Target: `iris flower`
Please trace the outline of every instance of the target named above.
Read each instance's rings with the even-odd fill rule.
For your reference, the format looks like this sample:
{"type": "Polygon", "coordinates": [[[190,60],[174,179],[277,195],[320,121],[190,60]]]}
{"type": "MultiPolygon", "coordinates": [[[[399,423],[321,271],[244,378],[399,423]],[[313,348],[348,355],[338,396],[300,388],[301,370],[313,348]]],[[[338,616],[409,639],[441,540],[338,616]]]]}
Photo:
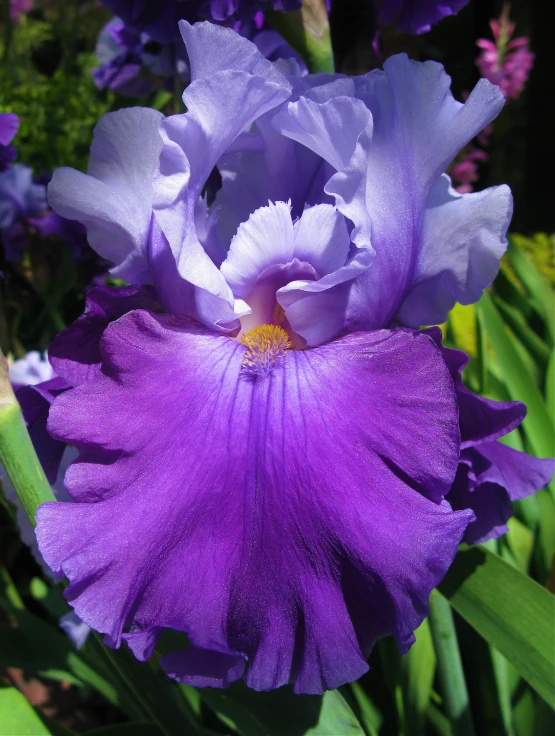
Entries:
{"type": "MultiPolygon", "coordinates": [[[[146,31],[156,42],[167,43],[179,37],[177,22],[182,19],[193,22],[199,18],[204,18],[218,22],[246,21],[251,19],[268,5],[268,0],[160,0],[148,3],[143,0],[102,0],[102,2],[127,24],[139,31],[146,31]]],[[[270,0],[269,4],[275,9],[281,11],[291,11],[300,8],[302,0],[270,0]]]]}
{"type": "Polygon", "coordinates": [[[16,151],[14,147],[10,145],[18,130],[19,126],[19,120],[18,116],[12,113],[0,113],[0,172],[4,171],[9,167],[16,156],[16,151]]]}
{"type": "MultiPolygon", "coordinates": [[[[129,108],[106,115],[97,126],[87,175],[68,168],[57,171],[49,188],[50,203],[58,213],[86,224],[90,243],[130,286],[92,290],[85,314],[54,341],[48,353],[56,372],[70,387],[53,400],[48,424],[52,437],[80,452],[64,478],[72,503],[52,502],[39,508],[37,534],[41,553],[52,570],[70,580],[65,594],[78,616],[116,648],[124,640],[140,660],[149,658],[165,628],[187,633],[189,646],[160,658],[169,676],[196,686],[224,687],[241,678],[257,691],[291,684],[296,693],[320,693],[362,676],[375,640],[391,633],[402,653],[410,649],[414,631],[426,615],[429,594],[445,574],[464,535],[480,514],[479,503],[452,507],[447,498],[462,461],[461,442],[493,441],[516,422],[512,411],[469,393],[460,383],[461,354],[443,349],[438,328],[418,329],[442,321],[455,302],[475,302],[497,273],[513,203],[505,185],[469,195],[456,194],[443,171],[455,156],[503,107],[501,90],[482,79],[464,105],[453,99],[443,67],[396,56],[365,77],[302,75],[294,61],[271,64],[250,42],[222,26],[180,23],[191,64],[192,82],[183,95],[187,113],[166,117],[151,109],[129,108]],[[222,183],[215,196],[203,197],[205,184],[217,165],[222,183]],[[466,439],[467,419],[483,428],[466,439]]],[[[526,491],[543,484],[553,464],[527,459],[540,467],[526,491]]]]}
{"type": "Polygon", "coordinates": [[[431,31],[431,26],[446,17],[457,14],[462,8],[468,4],[469,0],[383,0],[380,7],[378,17],[379,22],[387,25],[395,22],[396,30],[404,33],[419,34],[431,31]]]}

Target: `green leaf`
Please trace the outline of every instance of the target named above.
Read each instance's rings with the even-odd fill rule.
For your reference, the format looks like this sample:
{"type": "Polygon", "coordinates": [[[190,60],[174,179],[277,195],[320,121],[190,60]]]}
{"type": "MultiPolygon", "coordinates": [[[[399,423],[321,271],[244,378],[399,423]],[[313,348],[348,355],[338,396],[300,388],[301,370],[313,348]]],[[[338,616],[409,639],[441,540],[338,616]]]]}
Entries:
{"type": "Polygon", "coordinates": [[[349,685],[353,697],[355,706],[357,710],[357,716],[361,724],[365,729],[369,736],[378,736],[381,726],[383,722],[383,718],[380,712],[360,683],[355,681],[349,685]]]}
{"type": "Polygon", "coordinates": [[[248,688],[241,682],[236,682],[225,693],[236,705],[240,704],[261,727],[266,736],[339,736],[363,736],[364,732],[352,709],[339,691],[328,692],[323,696],[295,695],[289,685],[272,692],[256,692],[248,688]]]}
{"type": "Polygon", "coordinates": [[[488,643],[497,648],[538,693],[549,703],[554,702],[555,694],[553,675],[555,668],[555,634],[553,623],[555,616],[555,597],[530,578],[509,565],[499,557],[481,546],[460,551],[439,589],[453,607],[488,643]]]}
{"type": "Polygon", "coordinates": [[[67,681],[77,684],[87,683],[114,704],[119,704],[118,693],[111,683],[96,671],[75,649],[69,638],[60,631],[27,611],[11,611],[20,628],[0,627],[0,666],[13,666],[20,667],[28,672],[39,673],[59,679],[67,672],[67,681]]]}
{"type": "Polygon", "coordinates": [[[508,522],[509,532],[502,538],[502,542],[507,544],[514,557],[518,563],[522,572],[527,572],[529,567],[534,545],[534,536],[530,529],[520,522],[516,517],[512,517],[508,522]]]}
{"type": "Polygon", "coordinates": [[[9,379],[7,361],[0,352],[0,459],[28,517],[34,527],[36,509],[44,502],[56,500],[39,461],[23,419],[22,412],[13,392],[9,379]]]}
{"type": "Polygon", "coordinates": [[[533,379],[528,373],[517,350],[489,294],[485,292],[477,306],[483,318],[488,337],[499,360],[499,364],[509,393],[513,400],[523,401],[528,409],[528,413],[522,425],[534,453],[542,457],[548,457],[552,455],[555,444],[555,431],[542,397],[533,379]]]}
{"type": "Polygon", "coordinates": [[[0,736],[51,736],[51,732],[42,721],[33,708],[20,691],[12,687],[0,688],[0,736]]]}
{"type": "Polygon", "coordinates": [[[532,357],[544,367],[546,366],[550,355],[550,349],[547,343],[530,327],[528,322],[521,311],[498,297],[494,297],[494,301],[505,322],[519,339],[529,352],[532,357]]]}
{"type": "Polygon", "coordinates": [[[265,13],[266,20],[301,56],[305,61],[310,72],[334,72],[334,59],[327,13],[323,0],[304,0],[302,8],[297,11],[285,13],[268,8],[265,13]]]}
{"type": "Polygon", "coordinates": [[[264,728],[248,710],[241,704],[236,702],[230,697],[227,692],[208,688],[201,688],[199,692],[201,699],[220,719],[225,725],[235,730],[243,736],[266,736],[266,732],[264,728]]]}
{"type": "Polygon", "coordinates": [[[553,341],[555,341],[555,294],[546,280],[535,267],[532,262],[522,249],[515,244],[518,236],[514,236],[509,239],[508,257],[512,267],[525,288],[531,301],[544,320],[553,341]]]}
{"type": "Polygon", "coordinates": [[[423,733],[429,706],[436,667],[436,658],[430,630],[429,620],[425,619],[415,633],[416,639],[409,652],[401,661],[401,670],[403,697],[407,736],[423,733]]]}
{"type": "Polygon", "coordinates": [[[547,410],[553,422],[555,423],[555,350],[551,352],[546,372],[546,379],[545,390],[547,410]]]}
{"type": "Polygon", "coordinates": [[[87,731],[87,736],[164,736],[164,732],[159,727],[152,723],[148,722],[130,722],[128,723],[118,724],[87,731]]]}
{"type": "Polygon", "coordinates": [[[364,732],[354,713],[343,696],[338,690],[326,692],[322,699],[322,705],[317,725],[307,731],[305,736],[337,736],[339,733],[342,736],[364,736],[364,732]]]}
{"type": "Polygon", "coordinates": [[[437,657],[438,669],[438,677],[445,708],[445,713],[452,727],[454,736],[473,736],[474,732],[464,671],[462,665],[458,640],[451,608],[447,600],[435,589],[429,600],[429,617],[432,637],[437,657]]]}

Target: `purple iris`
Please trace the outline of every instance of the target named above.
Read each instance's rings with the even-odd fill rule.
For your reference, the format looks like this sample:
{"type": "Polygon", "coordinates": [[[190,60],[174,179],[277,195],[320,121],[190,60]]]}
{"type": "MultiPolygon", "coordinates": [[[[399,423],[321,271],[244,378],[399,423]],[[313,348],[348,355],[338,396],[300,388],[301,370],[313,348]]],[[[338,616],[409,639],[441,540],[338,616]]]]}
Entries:
{"type": "Polygon", "coordinates": [[[10,145],[19,128],[19,117],[13,113],[0,113],[0,172],[5,171],[16,157],[16,149],[10,145]]]}
{"type": "Polygon", "coordinates": [[[46,188],[42,185],[35,183],[32,170],[23,164],[15,164],[0,173],[0,239],[4,247],[6,260],[15,260],[20,259],[27,243],[27,225],[29,218],[40,216],[46,207],[46,188]]]}
{"type": "Polygon", "coordinates": [[[419,34],[429,31],[432,25],[446,17],[457,14],[464,7],[468,4],[469,0],[383,0],[379,10],[378,18],[380,23],[388,25],[395,22],[397,31],[406,33],[419,34]]]}
{"type": "MultiPolygon", "coordinates": [[[[92,70],[93,79],[99,88],[110,88],[126,96],[137,97],[152,93],[157,87],[155,76],[161,77],[168,81],[170,90],[173,84],[173,77],[177,72],[184,83],[190,80],[190,68],[185,48],[181,37],[168,44],[155,43],[145,32],[139,33],[134,31],[119,18],[113,18],[101,31],[97,40],[96,51],[100,66],[92,70]]],[[[233,30],[254,43],[265,58],[274,61],[280,58],[295,58],[305,74],[307,70],[301,58],[286,42],[280,35],[266,24],[263,13],[258,12],[251,19],[233,22],[233,30]]]]}
{"type": "MultiPolygon", "coordinates": [[[[132,283],[127,288],[91,290],[85,314],[54,341],[49,355],[57,373],[72,387],[53,400],[48,429],[56,440],[75,446],[80,454],[64,478],[73,503],[49,503],[39,508],[37,532],[41,554],[52,569],[70,580],[66,595],[79,617],[117,647],[123,638],[140,660],[150,657],[165,628],[186,632],[191,646],[160,659],[167,674],[190,685],[222,687],[242,677],[252,689],[269,690],[291,682],[295,692],[319,693],[360,677],[368,668],[367,657],[377,639],[392,633],[402,653],[410,648],[433,587],[443,578],[465,533],[481,514],[480,504],[464,503],[454,510],[448,499],[460,465],[463,419],[500,424],[488,442],[514,426],[514,413],[466,392],[459,383],[457,355],[442,349],[437,330],[421,331],[418,326],[443,320],[455,301],[473,303],[496,276],[513,204],[507,186],[459,196],[443,172],[459,151],[499,112],[505,100],[497,87],[482,79],[464,105],[450,96],[449,79],[439,64],[410,62],[403,54],[362,78],[302,74],[294,61],[271,64],[252,44],[227,28],[182,22],[181,28],[191,63],[192,81],[183,96],[187,113],[166,118],[152,109],[130,108],[106,115],[96,127],[88,173],[58,169],[49,188],[50,204],[59,214],[85,223],[91,245],[114,264],[113,272],[132,283]],[[202,194],[216,165],[223,184],[212,200],[202,194]]],[[[527,493],[543,483],[544,472],[527,477],[527,493]]]]}
{"type": "MultiPolygon", "coordinates": [[[[143,0],[102,0],[105,5],[132,27],[139,31],[146,31],[156,42],[167,43],[179,37],[177,22],[184,19],[192,23],[201,17],[215,21],[245,21],[253,18],[257,12],[264,9],[268,5],[268,0],[159,0],[147,3],[143,0]]],[[[270,4],[275,10],[288,11],[298,9],[301,5],[301,0],[271,0],[270,4]]]]}

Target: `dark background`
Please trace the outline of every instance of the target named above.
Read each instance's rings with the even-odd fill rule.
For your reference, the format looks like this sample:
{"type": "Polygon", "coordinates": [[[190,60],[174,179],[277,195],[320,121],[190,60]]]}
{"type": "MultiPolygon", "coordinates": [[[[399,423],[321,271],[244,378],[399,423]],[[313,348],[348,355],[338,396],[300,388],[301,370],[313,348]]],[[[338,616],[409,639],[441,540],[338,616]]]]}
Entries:
{"type": "MultiPolygon", "coordinates": [[[[490,161],[480,169],[481,175],[478,188],[506,182],[511,186],[515,197],[515,209],[512,230],[525,233],[542,232],[555,233],[555,189],[554,185],[555,149],[555,4],[549,0],[514,0],[510,5],[510,18],[516,22],[514,37],[528,36],[536,59],[524,92],[518,100],[509,102],[495,123],[490,146],[490,161]]],[[[457,16],[445,19],[434,27],[430,33],[416,37],[385,32],[382,41],[385,57],[402,50],[414,58],[422,60],[433,59],[441,62],[453,79],[453,92],[460,100],[464,91],[470,91],[480,77],[474,62],[479,52],[475,42],[479,38],[492,39],[489,19],[499,17],[504,3],[499,0],[472,0],[457,16]]],[[[350,73],[362,73],[374,62],[367,42],[375,29],[372,6],[369,0],[335,0],[331,19],[337,69],[350,73]]]]}

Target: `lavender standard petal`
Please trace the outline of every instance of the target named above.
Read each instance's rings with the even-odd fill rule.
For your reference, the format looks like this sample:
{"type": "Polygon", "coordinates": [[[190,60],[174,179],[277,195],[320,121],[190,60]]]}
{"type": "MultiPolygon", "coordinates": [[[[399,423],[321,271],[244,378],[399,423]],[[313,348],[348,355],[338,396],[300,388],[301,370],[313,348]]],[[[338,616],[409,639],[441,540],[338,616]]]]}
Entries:
{"type": "Polygon", "coordinates": [[[155,195],[154,208],[157,222],[167,240],[183,281],[183,296],[179,304],[166,302],[166,308],[192,316],[216,329],[232,329],[237,326],[233,309],[233,298],[228,285],[200,243],[195,227],[195,213],[203,187],[216,163],[242,132],[256,119],[288,97],[291,89],[286,79],[271,63],[264,59],[254,46],[231,30],[203,23],[192,26],[182,21],[180,25],[190,59],[192,82],[183,95],[188,112],[168,118],[161,128],[164,143],[154,187],[155,195]]]}
{"type": "Polygon", "coordinates": [[[86,226],[90,245],[99,255],[115,264],[111,272],[135,284],[149,283],[152,279],[147,259],[147,242],[152,211],[152,180],[162,145],[159,129],[163,116],[157,111],[145,108],[126,108],[115,112],[106,114],[96,126],[87,175],[70,168],[57,169],[48,188],[48,201],[54,211],[70,220],[77,220],[86,226]]]}

